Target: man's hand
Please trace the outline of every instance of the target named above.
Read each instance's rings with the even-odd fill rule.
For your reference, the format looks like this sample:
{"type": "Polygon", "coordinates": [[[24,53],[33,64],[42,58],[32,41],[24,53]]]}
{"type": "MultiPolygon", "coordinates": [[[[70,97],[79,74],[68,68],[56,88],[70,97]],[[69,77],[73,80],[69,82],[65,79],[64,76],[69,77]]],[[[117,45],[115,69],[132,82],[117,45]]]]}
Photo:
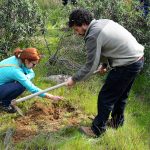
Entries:
{"type": "Polygon", "coordinates": [[[74,82],[71,76],[66,82],[66,84],[68,87],[72,87],[76,84],[75,80],[74,82]]]}
{"type": "Polygon", "coordinates": [[[99,73],[102,74],[106,73],[107,72],[107,68],[102,65],[100,65],[98,69],[99,73]]]}

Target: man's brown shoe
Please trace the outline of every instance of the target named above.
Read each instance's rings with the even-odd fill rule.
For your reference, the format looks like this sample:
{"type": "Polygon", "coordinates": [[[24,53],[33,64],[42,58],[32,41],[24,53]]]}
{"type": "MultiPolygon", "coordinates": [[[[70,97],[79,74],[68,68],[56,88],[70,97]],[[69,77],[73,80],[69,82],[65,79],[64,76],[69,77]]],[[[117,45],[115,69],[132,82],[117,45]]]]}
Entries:
{"type": "Polygon", "coordinates": [[[91,128],[92,127],[88,127],[82,126],[80,127],[80,131],[84,133],[85,135],[96,138],[97,136],[96,135],[91,128]]]}

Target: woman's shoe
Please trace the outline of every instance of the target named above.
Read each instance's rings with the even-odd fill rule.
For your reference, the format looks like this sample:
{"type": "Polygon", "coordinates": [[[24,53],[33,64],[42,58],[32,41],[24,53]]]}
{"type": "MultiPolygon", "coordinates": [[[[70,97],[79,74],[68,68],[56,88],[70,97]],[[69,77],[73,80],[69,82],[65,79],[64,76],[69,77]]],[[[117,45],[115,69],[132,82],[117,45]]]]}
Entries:
{"type": "Polygon", "coordinates": [[[2,110],[7,112],[10,113],[15,113],[17,110],[11,105],[7,106],[2,106],[1,108],[2,110]]]}

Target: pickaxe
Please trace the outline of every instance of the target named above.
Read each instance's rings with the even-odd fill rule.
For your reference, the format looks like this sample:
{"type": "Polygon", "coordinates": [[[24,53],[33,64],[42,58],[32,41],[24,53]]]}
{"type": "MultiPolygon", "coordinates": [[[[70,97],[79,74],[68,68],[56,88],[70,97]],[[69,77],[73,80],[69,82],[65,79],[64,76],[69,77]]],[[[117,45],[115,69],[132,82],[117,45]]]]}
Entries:
{"type": "Polygon", "coordinates": [[[15,99],[11,101],[11,104],[17,111],[21,116],[24,116],[22,111],[16,104],[20,102],[22,102],[34,97],[39,95],[43,93],[45,93],[54,89],[56,89],[65,85],[66,85],[66,82],[64,82],[60,84],[54,86],[41,91],[30,95],[26,96],[22,98],[20,98],[16,100],[15,99]]]}
{"type": "MultiPolygon", "coordinates": [[[[56,89],[65,85],[67,85],[67,82],[64,82],[60,84],[54,86],[41,91],[30,95],[24,97],[16,100],[17,99],[12,100],[11,103],[11,104],[17,111],[21,116],[24,116],[22,111],[16,104],[20,102],[22,102],[34,97],[39,95],[43,93],[45,93],[54,89],[56,89]]],[[[99,70],[97,70],[92,73],[95,74],[99,72],[99,70]]]]}

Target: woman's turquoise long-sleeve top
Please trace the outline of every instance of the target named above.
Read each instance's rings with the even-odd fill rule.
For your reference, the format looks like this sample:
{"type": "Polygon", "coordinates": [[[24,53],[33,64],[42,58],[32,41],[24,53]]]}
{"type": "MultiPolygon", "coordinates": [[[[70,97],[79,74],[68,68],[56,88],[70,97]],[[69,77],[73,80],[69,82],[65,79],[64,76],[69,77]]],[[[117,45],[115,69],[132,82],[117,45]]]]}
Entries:
{"type": "MultiPolygon", "coordinates": [[[[2,85],[8,83],[17,81],[21,84],[29,91],[32,93],[35,93],[41,91],[41,89],[35,86],[31,81],[31,79],[33,79],[35,75],[33,70],[31,69],[29,69],[22,64],[20,59],[19,59],[14,56],[10,57],[1,61],[0,64],[0,85],[2,85]]],[[[45,95],[46,94],[42,94],[38,96],[44,97],[45,95]]]]}

